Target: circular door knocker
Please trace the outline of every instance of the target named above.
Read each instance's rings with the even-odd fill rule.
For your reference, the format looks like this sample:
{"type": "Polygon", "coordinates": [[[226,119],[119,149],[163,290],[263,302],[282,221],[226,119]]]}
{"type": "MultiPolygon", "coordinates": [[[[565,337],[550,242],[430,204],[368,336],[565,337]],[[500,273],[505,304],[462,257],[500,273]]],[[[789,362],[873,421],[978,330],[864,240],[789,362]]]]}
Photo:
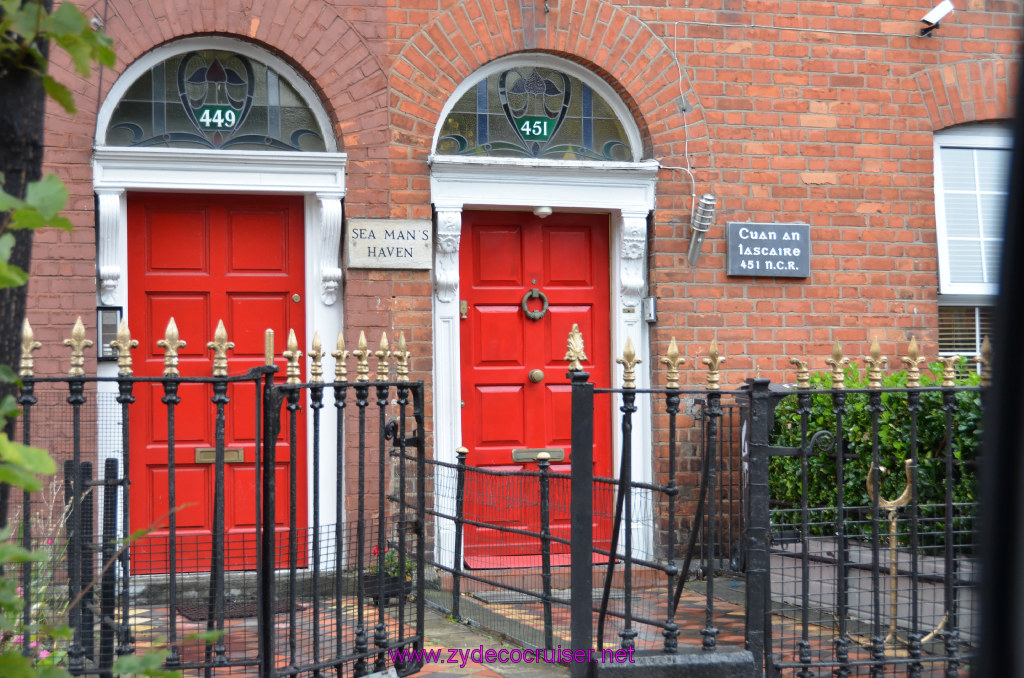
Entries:
{"type": "Polygon", "coordinates": [[[525,315],[532,320],[540,320],[546,313],[549,306],[548,300],[545,294],[534,287],[524,295],[521,304],[522,309],[525,315]],[[538,298],[542,299],[542,309],[530,312],[527,305],[528,300],[538,298]]]}

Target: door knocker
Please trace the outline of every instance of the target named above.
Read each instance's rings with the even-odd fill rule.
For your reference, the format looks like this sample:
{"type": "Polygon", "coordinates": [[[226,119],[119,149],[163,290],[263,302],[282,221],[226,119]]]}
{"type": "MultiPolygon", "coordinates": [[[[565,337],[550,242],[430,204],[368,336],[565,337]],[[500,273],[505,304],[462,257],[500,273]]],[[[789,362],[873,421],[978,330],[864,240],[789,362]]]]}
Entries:
{"type": "Polygon", "coordinates": [[[545,294],[536,288],[533,288],[524,295],[521,304],[522,309],[526,316],[532,320],[539,320],[544,316],[548,309],[549,305],[548,300],[545,294]],[[530,312],[527,305],[528,300],[540,297],[542,301],[542,309],[530,312]]]}

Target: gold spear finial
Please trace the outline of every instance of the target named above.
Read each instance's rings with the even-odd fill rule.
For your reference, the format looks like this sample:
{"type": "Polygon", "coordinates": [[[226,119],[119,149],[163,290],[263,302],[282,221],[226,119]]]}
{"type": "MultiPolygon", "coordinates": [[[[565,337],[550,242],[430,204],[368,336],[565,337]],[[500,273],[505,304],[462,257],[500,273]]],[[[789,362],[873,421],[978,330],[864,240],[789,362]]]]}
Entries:
{"type": "Polygon", "coordinates": [[[981,376],[981,386],[991,386],[992,350],[992,348],[987,335],[982,340],[980,355],[976,358],[976,362],[979,364],[981,376]]]}
{"type": "Polygon", "coordinates": [[[344,346],[343,332],[339,331],[337,339],[337,349],[331,353],[335,360],[335,382],[342,382],[347,381],[347,367],[346,362],[350,353],[344,346]]]}
{"type": "Polygon", "coordinates": [[[574,372],[582,371],[582,366],[580,362],[588,359],[584,351],[584,345],[583,338],[577,323],[574,323],[568,336],[567,343],[567,351],[563,360],[569,361],[569,371],[574,372]]]}
{"type": "Polygon", "coordinates": [[[364,331],[360,331],[360,335],[357,344],[357,349],[351,353],[357,358],[357,382],[365,382],[369,381],[369,371],[368,358],[370,353],[364,331]]]}
{"type": "Polygon", "coordinates": [[[632,389],[636,388],[635,381],[635,373],[634,369],[636,364],[643,361],[636,357],[636,353],[632,343],[631,338],[628,337],[624,348],[623,357],[616,360],[617,363],[624,366],[623,383],[623,388],[632,389]]]}
{"type": "Polygon", "coordinates": [[[810,375],[808,363],[809,362],[795,358],[791,358],[789,362],[797,367],[797,389],[810,389],[810,375]]]}
{"type": "Polygon", "coordinates": [[[325,354],[322,348],[321,339],[318,331],[316,331],[313,337],[311,351],[309,355],[311,360],[310,373],[310,383],[323,383],[323,374],[322,359],[325,354]]]}
{"type": "Polygon", "coordinates": [[[390,366],[389,361],[391,354],[388,341],[385,333],[382,333],[379,348],[374,354],[377,359],[377,380],[382,382],[387,381],[390,375],[390,366]]]}
{"type": "Polygon", "coordinates": [[[872,343],[869,351],[869,355],[864,358],[869,366],[868,373],[868,380],[869,388],[874,389],[881,389],[882,368],[887,365],[887,357],[883,357],[878,339],[875,337],[872,343]]]}
{"type": "Polygon", "coordinates": [[[94,342],[85,338],[85,329],[80,315],[73,327],[70,339],[65,339],[63,344],[72,348],[68,377],[77,377],[86,376],[83,368],[85,360],[84,353],[85,349],[93,346],[94,342]]]}
{"type": "Polygon", "coordinates": [[[41,347],[41,343],[34,340],[34,333],[27,318],[23,320],[19,375],[22,377],[29,377],[33,376],[34,365],[33,352],[41,347]]]}
{"type": "Polygon", "coordinates": [[[286,384],[296,384],[300,383],[300,369],[299,360],[302,356],[294,330],[290,328],[285,350],[282,354],[287,360],[286,371],[286,384]]]}
{"type": "Polygon", "coordinates": [[[214,336],[214,340],[207,343],[207,348],[214,350],[213,370],[212,372],[213,376],[227,376],[227,350],[236,348],[234,342],[230,342],[222,318],[218,323],[214,336]]]}
{"type": "Polygon", "coordinates": [[[667,355],[661,359],[661,363],[667,365],[667,370],[666,377],[667,381],[666,386],[669,389],[676,389],[680,388],[679,379],[679,365],[685,361],[685,358],[680,355],[676,339],[672,336],[668,349],[667,355]]]}
{"type": "Polygon", "coordinates": [[[131,349],[136,348],[139,344],[138,340],[132,339],[126,319],[122,319],[117,330],[116,339],[108,344],[118,352],[118,376],[131,376],[133,372],[132,365],[131,349]]]}
{"type": "Polygon", "coordinates": [[[916,341],[916,337],[912,336],[907,350],[908,355],[901,358],[902,363],[907,366],[907,386],[911,388],[918,388],[920,385],[920,372],[919,365],[925,361],[924,357],[920,356],[918,345],[916,341]]]}
{"type": "Polygon", "coordinates": [[[179,339],[179,331],[172,316],[166,326],[164,339],[158,340],[157,345],[165,350],[163,375],[166,377],[175,376],[181,376],[178,369],[179,359],[179,349],[186,347],[186,342],[179,339]]]}
{"type": "Polygon", "coordinates": [[[720,365],[726,358],[720,355],[716,340],[713,339],[709,348],[708,357],[702,359],[702,363],[708,366],[708,373],[706,377],[707,390],[720,390],[720,365]]]}
{"type": "Polygon", "coordinates": [[[832,366],[832,385],[834,389],[841,389],[845,388],[844,379],[844,367],[849,363],[849,359],[843,356],[842,349],[837,339],[833,347],[832,357],[826,360],[827,364],[832,366]]]}
{"type": "Polygon", "coordinates": [[[396,361],[397,382],[409,382],[409,360],[411,356],[411,352],[407,350],[404,332],[400,332],[397,348],[392,354],[396,361]]]}
{"type": "Polygon", "coordinates": [[[955,386],[956,371],[956,367],[962,357],[958,355],[944,357],[939,357],[939,360],[943,365],[942,379],[941,386],[946,387],[950,387],[955,386]]]}

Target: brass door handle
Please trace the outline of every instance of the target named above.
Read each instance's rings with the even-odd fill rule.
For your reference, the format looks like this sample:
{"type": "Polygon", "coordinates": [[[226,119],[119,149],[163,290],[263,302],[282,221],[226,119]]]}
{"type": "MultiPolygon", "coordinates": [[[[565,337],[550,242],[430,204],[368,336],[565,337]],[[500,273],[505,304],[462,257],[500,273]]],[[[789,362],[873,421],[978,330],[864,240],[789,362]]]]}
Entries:
{"type": "Polygon", "coordinates": [[[545,376],[543,371],[539,369],[532,369],[528,374],[529,380],[533,383],[539,383],[543,380],[545,376]]]}

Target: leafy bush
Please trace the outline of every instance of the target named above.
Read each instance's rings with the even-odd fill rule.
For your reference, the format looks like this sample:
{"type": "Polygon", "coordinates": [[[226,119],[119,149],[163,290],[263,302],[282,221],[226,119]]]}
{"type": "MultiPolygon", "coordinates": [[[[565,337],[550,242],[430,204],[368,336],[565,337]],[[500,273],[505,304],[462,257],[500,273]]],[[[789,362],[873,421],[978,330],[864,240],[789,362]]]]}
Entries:
{"type": "MultiPolygon", "coordinates": [[[[920,406],[917,418],[917,491],[923,517],[942,516],[946,490],[946,417],[942,391],[919,392],[920,406]]],[[[870,394],[848,392],[842,416],[842,446],[845,452],[844,475],[844,506],[849,507],[871,507],[873,502],[865,484],[873,456],[872,443],[873,417],[870,407],[870,394]]],[[[879,497],[892,501],[902,493],[907,483],[903,462],[911,455],[911,414],[908,408],[908,394],[904,392],[882,392],[878,422],[879,463],[882,468],[879,497]]],[[[954,503],[974,503],[977,495],[974,465],[980,450],[982,409],[980,393],[975,390],[955,391],[951,426],[954,463],[952,483],[954,503]]],[[[836,446],[826,450],[812,449],[808,455],[808,503],[811,508],[835,507],[837,499],[836,446]]],[[[773,457],[770,461],[770,495],[776,507],[800,508],[802,485],[800,457],[773,457]]],[[[801,416],[798,398],[795,391],[778,405],[771,441],[773,445],[799,447],[802,439],[801,416]]],[[[807,423],[807,441],[818,431],[828,431],[836,436],[836,410],[831,393],[813,392],[807,423]]],[[[921,387],[941,385],[942,364],[935,362],[921,370],[921,387]]],[[[852,365],[846,369],[844,384],[849,389],[868,388],[866,375],[852,365]]],[[[980,376],[968,370],[966,360],[960,365],[958,386],[979,386],[980,376]]],[[[883,387],[906,387],[906,371],[896,371],[883,377],[883,387]]],[[[831,373],[823,372],[811,375],[812,389],[831,389],[831,373]]],[[[926,520],[919,526],[922,532],[943,532],[942,520],[926,520]]],[[[782,523],[800,520],[797,511],[781,515],[782,523]]],[[[957,524],[956,530],[969,529],[966,524],[957,524]]]]}

